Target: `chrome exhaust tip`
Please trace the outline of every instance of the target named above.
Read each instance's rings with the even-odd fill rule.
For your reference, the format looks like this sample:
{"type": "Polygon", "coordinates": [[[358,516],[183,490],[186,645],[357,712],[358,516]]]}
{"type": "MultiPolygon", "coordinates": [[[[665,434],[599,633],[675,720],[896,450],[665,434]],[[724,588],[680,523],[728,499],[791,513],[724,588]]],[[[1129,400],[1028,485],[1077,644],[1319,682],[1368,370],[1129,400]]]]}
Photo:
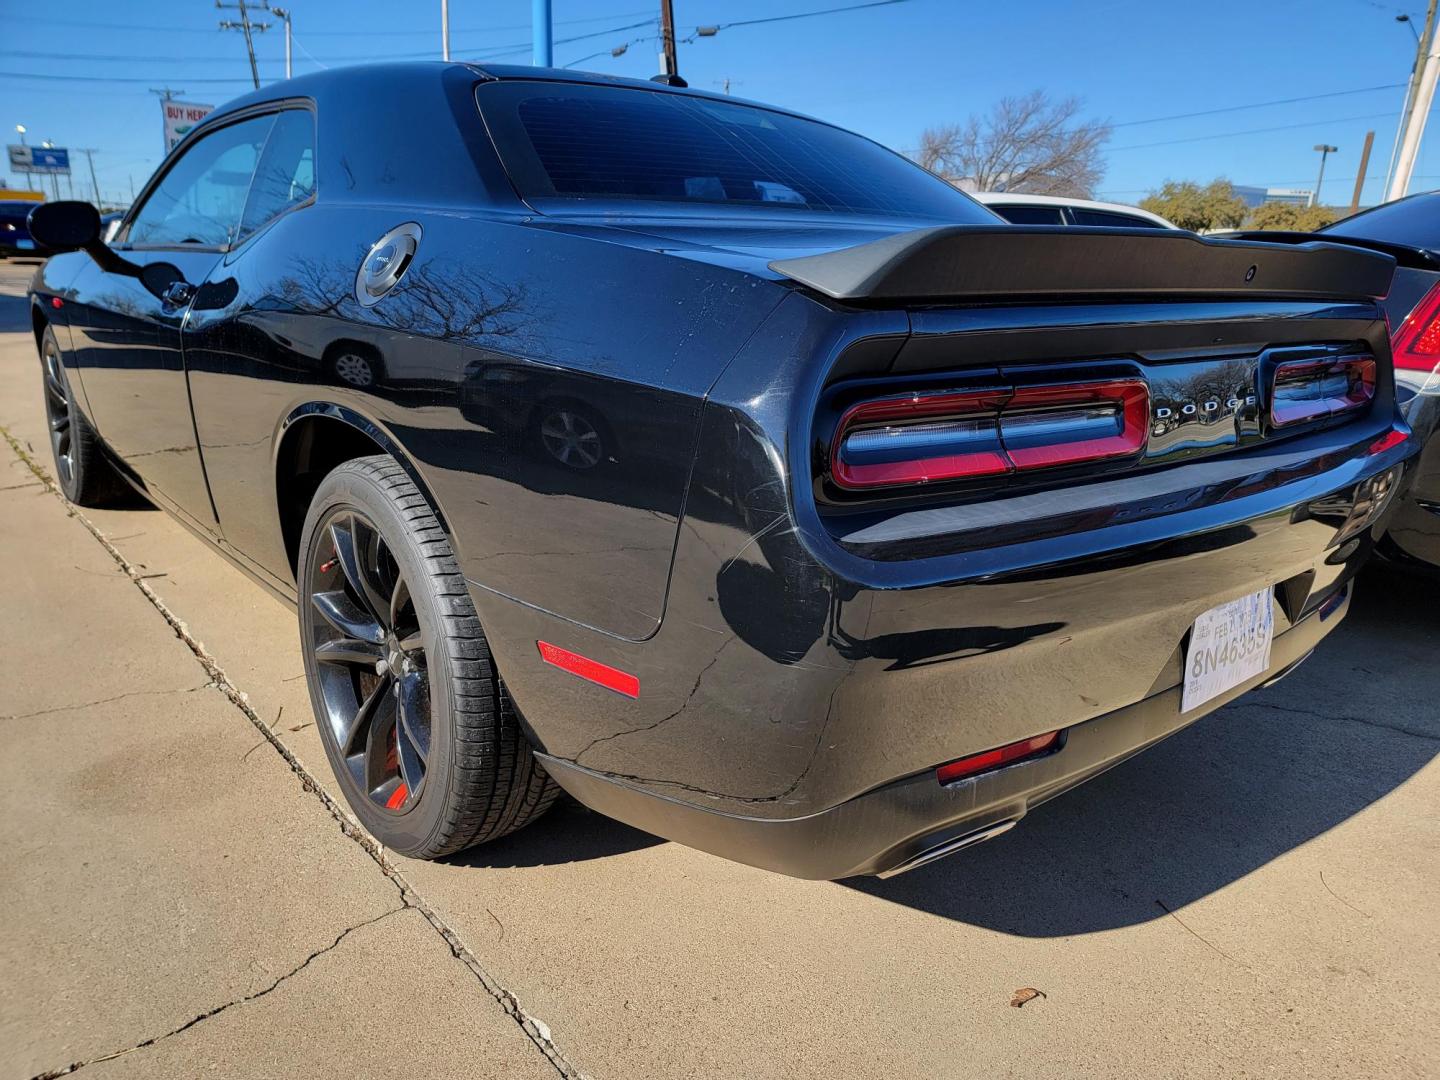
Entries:
{"type": "Polygon", "coordinates": [[[983,842],[1007,832],[1017,824],[1018,819],[1007,819],[970,833],[943,842],[927,849],[905,861],[889,869],[879,872],[875,876],[881,879],[889,879],[983,842]]]}

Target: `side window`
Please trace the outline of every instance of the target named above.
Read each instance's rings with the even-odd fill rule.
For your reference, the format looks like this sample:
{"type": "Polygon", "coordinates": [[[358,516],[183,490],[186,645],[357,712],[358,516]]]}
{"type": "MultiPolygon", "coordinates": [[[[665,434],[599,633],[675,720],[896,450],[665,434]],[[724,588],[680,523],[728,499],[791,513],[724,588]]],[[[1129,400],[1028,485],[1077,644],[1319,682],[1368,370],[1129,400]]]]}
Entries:
{"type": "Polygon", "coordinates": [[[129,226],[127,242],[140,245],[183,245],[225,246],[234,240],[261,151],[275,118],[271,114],[231,124],[208,135],[186,150],[148,197],[129,226]]]}
{"type": "Polygon", "coordinates": [[[242,217],[238,238],[248,235],[287,209],[309,199],[315,193],[314,118],[308,109],[293,109],[277,115],[262,154],[242,217]]]}
{"type": "Polygon", "coordinates": [[[1063,225],[1064,221],[1059,207],[1010,204],[990,205],[990,209],[1011,223],[1025,225],[1063,225]]]}
{"type": "Polygon", "coordinates": [[[1077,226],[1087,226],[1162,229],[1162,226],[1151,220],[1121,213],[1098,211],[1079,208],[1071,208],[1077,226]]]}

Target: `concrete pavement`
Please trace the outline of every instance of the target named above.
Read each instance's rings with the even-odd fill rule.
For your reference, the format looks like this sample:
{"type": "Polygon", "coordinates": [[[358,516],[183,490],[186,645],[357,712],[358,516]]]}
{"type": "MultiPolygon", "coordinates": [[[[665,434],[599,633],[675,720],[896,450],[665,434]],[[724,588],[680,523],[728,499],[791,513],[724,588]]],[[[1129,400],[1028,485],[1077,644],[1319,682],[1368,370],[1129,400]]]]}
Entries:
{"type": "MultiPolygon", "coordinates": [[[[1378,576],[1362,582],[1351,618],[1300,671],[1031,815],[1015,831],[985,847],[889,882],[795,882],[661,842],[570,805],[516,836],[438,864],[412,863],[373,848],[339,810],[305,691],[293,616],[161,513],[139,508],[73,513],[30,470],[50,471],[34,350],[15,300],[0,299],[0,424],[17,443],[0,451],[0,726],[14,770],[0,802],[9,822],[0,892],[0,961],[23,976],[0,985],[0,1076],[30,1077],[81,1062],[87,1075],[448,1075],[735,1076],[1431,1076],[1440,1074],[1440,707],[1440,588],[1378,576]],[[1008,1001],[1027,985],[1046,993],[1018,1010],[1008,1001]]],[[[16,293],[17,274],[1,267],[0,292],[16,293]]]]}

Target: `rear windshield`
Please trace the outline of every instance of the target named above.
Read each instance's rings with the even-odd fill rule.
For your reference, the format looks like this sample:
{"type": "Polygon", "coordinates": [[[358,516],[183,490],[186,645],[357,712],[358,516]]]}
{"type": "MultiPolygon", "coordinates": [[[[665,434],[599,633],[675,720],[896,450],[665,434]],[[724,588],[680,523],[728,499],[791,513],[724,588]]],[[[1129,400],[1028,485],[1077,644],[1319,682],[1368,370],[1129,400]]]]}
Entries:
{"type": "Polygon", "coordinates": [[[1440,194],[1430,193],[1392,202],[1342,220],[1318,231],[1330,235],[1383,242],[1430,250],[1440,250],[1440,194]]]}
{"type": "Polygon", "coordinates": [[[722,204],[780,210],[918,217],[950,222],[993,223],[993,217],[953,187],[891,151],[841,129],[761,108],[672,93],[631,88],[534,82],[502,82],[480,87],[477,98],[514,184],[523,198],[722,204]]]}

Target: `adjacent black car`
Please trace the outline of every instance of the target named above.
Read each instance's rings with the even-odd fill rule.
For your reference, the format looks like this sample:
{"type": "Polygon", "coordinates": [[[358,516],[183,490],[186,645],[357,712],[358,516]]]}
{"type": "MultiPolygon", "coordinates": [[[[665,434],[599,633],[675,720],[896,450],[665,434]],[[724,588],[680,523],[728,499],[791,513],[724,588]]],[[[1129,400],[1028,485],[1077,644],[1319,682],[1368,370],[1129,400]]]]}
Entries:
{"type": "Polygon", "coordinates": [[[0,199],[0,256],[6,257],[46,255],[50,253],[37,246],[29,231],[28,216],[37,204],[34,200],[0,199]]]}
{"type": "Polygon", "coordinates": [[[1382,304],[1392,336],[1398,398],[1403,415],[1424,447],[1419,465],[1395,511],[1389,530],[1378,550],[1393,563],[1428,574],[1440,573],[1440,440],[1435,437],[1440,415],[1440,192],[1429,192],[1386,203],[1354,215],[1312,233],[1236,233],[1237,237],[1277,242],[1308,243],[1318,240],[1347,244],[1392,255],[1398,263],[1392,285],[1382,304]]]}
{"type": "Polygon", "coordinates": [[[1012,227],[932,175],[867,140],[801,116],[699,92],[562,71],[423,64],[340,69],[275,85],[212,113],[171,155],[104,246],[92,208],[58,203],[34,212],[34,230],[58,248],[31,291],[58,473],[67,496],[89,505],[128,481],[297,610],[312,700],[335,775],[360,820],[390,849],[429,858],[502,835],[534,819],[563,788],[591,807],[668,837],[762,867],[816,878],[899,871],[1000,833],[1035,806],[1296,666],[1338,622],[1415,448],[1399,415],[1383,310],[1393,259],[1347,246],[1224,243],[1173,231],[1012,227]]]}

